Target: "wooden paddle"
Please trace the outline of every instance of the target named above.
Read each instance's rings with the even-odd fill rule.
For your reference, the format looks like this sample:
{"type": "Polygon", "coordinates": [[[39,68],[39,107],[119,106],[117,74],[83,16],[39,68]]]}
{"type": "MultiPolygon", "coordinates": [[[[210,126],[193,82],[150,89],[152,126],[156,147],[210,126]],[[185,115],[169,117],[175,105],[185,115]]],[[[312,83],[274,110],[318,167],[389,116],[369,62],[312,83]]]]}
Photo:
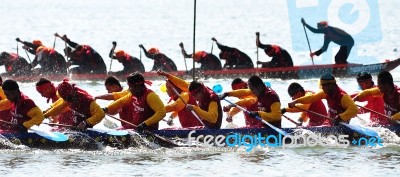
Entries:
{"type": "MultiPolygon", "coordinates": [[[[110,129],[106,130],[108,129],[91,128],[87,128],[87,130],[94,131],[101,133],[105,133],[109,135],[116,136],[125,136],[129,134],[127,131],[110,129]]],[[[43,123],[51,126],[59,126],[64,127],[73,128],[76,126],[63,124],[53,123],[43,123]]]]}
{"type": "MultiPolygon", "coordinates": [[[[366,128],[360,126],[354,125],[349,124],[342,121],[341,121],[338,123],[349,128],[362,134],[372,137],[378,137],[379,135],[376,131],[366,128]]],[[[308,112],[319,116],[333,121],[334,119],[324,115],[317,113],[316,112],[304,109],[297,106],[293,106],[296,108],[300,110],[308,112]]]]}
{"type": "MultiPolygon", "coordinates": [[[[306,31],[305,25],[303,22],[303,27],[307,41],[310,53],[312,52],[310,45],[309,39],[306,31]]],[[[310,55],[312,62],[313,66],[314,64],[313,57],[311,56],[310,55]]],[[[304,20],[302,17],[302,22],[304,20]]]]}
{"type": "Polygon", "coordinates": [[[297,122],[292,119],[288,117],[283,114],[281,115],[291,122],[297,126],[295,127],[299,126],[303,125],[302,124],[298,122],[297,122]]]}
{"type": "MultiPolygon", "coordinates": [[[[65,135],[59,132],[51,132],[47,130],[44,130],[40,129],[37,125],[33,125],[29,130],[33,131],[34,133],[38,134],[38,135],[50,140],[58,142],[64,142],[68,140],[68,137],[65,135]]],[[[0,122],[15,126],[17,126],[16,125],[10,122],[6,121],[0,119],[0,122]]]]}
{"type": "MultiPolygon", "coordinates": [[[[257,59],[256,68],[258,69],[259,55],[259,51],[258,47],[259,49],[258,44],[256,47],[256,53],[257,59]]],[[[258,43],[259,39],[259,32],[256,32],[256,44],[258,43]]]]}
{"type": "MultiPolygon", "coordinates": [[[[161,142],[168,144],[171,146],[175,147],[179,147],[182,145],[179,145],[173,142],[172,141],[165,138],[152,132],[148,130],[144,130],[144,132],[151,135],[156,138],[161,142]]],[[[138,126],[132,123],[116,117],[112,115],[108,114],[106,115],[114,119],[125,123],[134,127],[136,127],[138,126]]]]}
{"type": "MultiPolygon", "coordinates": [[[[264,120],[258,116],[255,117],[255,118],[260,121],[267,125],[279,133],[285,136],[286,135],[288,134],[283,130],[274,126],[268,122],[264,120]]],[[[224,99],[224,100],[240,109],[248,114],[251,113],[251,112],[244,108],[226,99],[224,99]]]]}
{"type": "Polygon", "coordinates": [[[111,50],[110,51],[109,56],[111,60],[109,70],[108,74],[109,73],[111,72],[111,70],[113,59],[114,51],[117,45],[117,43],[118,42],[114,41],[112,43],[113,46],[111,50]]]}
{"type": "MultiPolygon", "coordinates": [[[[369,111],[377,114],[390,120],[392,120],[392,118],[388,116],[376,111],[360,105],[356,104],[358,107],[365,109],[369,111]]],[[[400,121],[398,120],[393,120],[398,124],[400,124],[400,121]]]]}

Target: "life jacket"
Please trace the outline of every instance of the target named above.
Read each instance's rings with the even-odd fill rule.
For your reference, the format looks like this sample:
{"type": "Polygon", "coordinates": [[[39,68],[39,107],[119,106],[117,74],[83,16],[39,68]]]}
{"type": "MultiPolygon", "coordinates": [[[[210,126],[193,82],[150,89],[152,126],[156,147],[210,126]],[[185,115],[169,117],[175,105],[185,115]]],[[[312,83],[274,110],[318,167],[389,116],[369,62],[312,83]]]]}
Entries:
{"type": "Polygon", "coordinates": [[[395,85],[393,90],[389,93],[384,93],[383,99],[384,101],[385,115],[390,116],[392,116],[399,112],[400,112],[400,89],[399,87],[395,85]]]}
{"type": "MultiPolygon", "coordinates": [[[[258,105],[258,111],[271,112],[271,105],[276,102],[280,102],[280,101],[279,97],[275,91],[267,87],[264,94],[262,96],[258,97],[258,102],[257,107],[258,105]]],[[[268,122],[275,126],[279,128],[281,128],[281,120],[274,122],[268,122]]]]}
{"type": "Polygon", "coordinates": [[[326,98],[328,105],[329,111],[329,117],[333,119],[340,114],[346,111],[342,106],[341,103],[342,97],[347,94],[347,93],[337,86],[337,90],[332,97],[328,95],[327,94],[326,98]]]}
{"type": "Polygon", "coordinates": [[[94,100],[91,95],[90,95],[85,91],[79,88],[75,87],[76,91],[76,99],[71,102],[68,101],[66,102],[74,114],[74,120],[73,120],[75,125],[78,125],[83,121],[92,116],[91,112],[90,111],[90,105],[94,100]]]}
{"type": "MultiPolygon", "coordinates": [[[[322,100],[319,100],[312,103],[311,104],[308,109],[310,112],[308,112],[307,113],[307,117],[309,117],[309,121],[308,126],[317,126],[326,125],[330,125],[329,120],[321,116],[315,114],[311,112],[315,112],[323,115],[326,116],[328,115],[326,108],[322,100]]],[[[305,91],[308,92],[314,93],[315,92],[309,91],[305,91]]]]}
{"type": "MultiPolygon", "coordinates": [[[[10,110],[11,116],[12,117],[10,122],[14,124],[14,125],[23,126],[23,123],[31,119],[32,118],[27,115],[29,111],[30,111],[34,108],[37,107],[34,102],[30,98],[25,95],[21,93],[20,96],[20,97],[17,103],[13,103],[10,110]]],[[[16,127],[14,126],[13,128],[15,129],[16,127]]]]}
{"type": "MultiPolygon", "coordinates": [[[[178,114],[179,120],[182,127],[185,128],[189,127],[202,126],[202,125],[197,119],[191,112],[191,111],[185,108],[178,112],[178,114]]],[[[188,100],[187,104],[196,105],[197,105],[196,99],[191,95],[189,94],[188,93],[189,97],[189,102],[188,100]]],[[[180,98],[178,96],[174,96],[173,100],[176,100],[180,98]]]]}
{"type": "MultiPolygon", "coordinates": [[[[146,89],[144,93],[141,97],[138,97],[132,96],[132,105],[134,108],[133,120],[132,123],[136,125],[138,125],[145,121],[149,118],[155,114],[155,113],[151,108],[147,102],[147,98],[148,94],[152,93],[153,91],[147,88],[146,89]]],[[[148,126],[149,131],[150,130],[158,130],[158,123],[151,125],[148,126]]]]}
{"type": "Polygon", "coordinates": [[[203,86],[203,90],[204,88],[206,91],[206,95],[205,93],[204,97],[198,105],[203,110],[208,111],[209,106],[210,102],[214,101],[217,102],[218,106],[218,117],[216,123],[211,123],[205,120],[203,120],[203,122],[208,128],[213,129],[220,129],[222,121],[222,114],[223,116],[221,104],[219,98],[214,91],[213,92],[210,88],[203,86]]]}
{"type": "MultiPolygon", "coordinates": [[[[380,113],[384,115],[385,113],[385,105],[384,101],[382,97],[370,96],[366,98],[367,104],[364,106],[367,108],[375,111],[380,113]]],[[[378,114],[361,108],[360,110],[362,110],[366,112],[370,112],[370,120],[372,124],[385,125],[389,125],[390,123],[388,119],[384,116],[382,116],[378,114]]],[[[372,87],[375,88],[376,88],[376,86],[372,87]]]]}

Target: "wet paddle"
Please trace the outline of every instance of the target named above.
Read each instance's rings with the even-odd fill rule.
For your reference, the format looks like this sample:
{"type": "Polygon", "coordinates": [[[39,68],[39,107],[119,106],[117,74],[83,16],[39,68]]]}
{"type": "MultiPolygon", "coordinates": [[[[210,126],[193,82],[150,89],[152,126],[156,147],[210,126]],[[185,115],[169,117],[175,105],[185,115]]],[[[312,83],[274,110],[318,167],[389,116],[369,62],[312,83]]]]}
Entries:
{"type": "MultiPolygon", "coordinates": [[[[307,41],[310,53],[312,52],[310,45],[309,39],[307,34],[305,25],[303,22],[303,27],[307,41]]],[[[310,55],[312,62],[313,66],[314,64],[313,57],[311,56],[310,55]]],[[[302,19],[303,21],[303,18],[302,19]]]]}
{"type": "MultiPolygon", "coordinates": [[[[185,105],[186,107],[188,104],[186,102],[180,95],[174,87],[170,85],[171,84],[170,81],[167,81],[166,84],[169,84],[172,89],[175,95],[179,97],[179,98],[185,105]]],[[[194,111],[195,110],[192,110],[190,111],[195,118],[206,128],[208,128],[201,119],[194,111]]]]}
{"type": "MultiPolygon", "coordinates": [[[[349,128],[355,131],[368,136],[373,137],[378,137],[379,135],[376,131],[363,127],[355,125],[353,125],[346,123],[342,121],[341,121],[338,123],[349,128]]],[[[303,109],[297,106],[293,106],[296,108],[300,110],[301,110],[317,115],[321,117],[323,117],[327,119],[333,120],[333,119],[327,116],[317,113],[313,111],[303,109]]]]}
{"type": "Polygon", "coordinates": [[[116,47],[117,43],[118,42],[114,41],[112,43],[113,46],[111,50],[110,51],[109,56],[111,60],[109,69],[108,73],[112,72],[111,71],[112,64],[113,60],[114,51],[116,47]]]}
{"type": "MultiPolygon", "coordinates": [[[[159,141],[170,145],[171,146],[178,147],[181,146],[173,142],[172,141],[165,138],[150,131],[146,130],[144,130],[144,132],[151,135],[159,140],[159,141]]],[[[125,123],[130,125],[134,127],[136,127],[138,126],[134,124],[124,120],[108,114],[106,115],[114,119],[125,123]]]]}
{"type": "MultiPolygon", "coordinates": [[[[87,130],[94,131],[101,133],[103,133],[114,136],[124,136],[129,134],[128,131],[122,130],[116,130],[110,129],[106,128],[108,129],[92,128],[87,128],[87,130]]],[[[61,124],[55,123],[43,123],[51,126],[59,126],[63,127],[74,128],[74,126],[72,125],[61,124]]]]}
{"type": "MultiPolygon", "coordinates": [[[[51,132],[48,130],[44,130],[40,128],[36,125],[34,125],[29,129],[27,130],[32,131],[40,136],[53,141],[59,142],[63,142],[68,140],[68,137],[65,135],[61,133],[57,132],[51,132]]],[[[16,125],[10,122],[6,121],[0,119],[0,122],[15,126],[17,126],[16,125]]]]}
{"type": "MultiPolygon", "coordinates": [[[[256,45],[256,53],[257,59],[256,68],[258,69],[259,56],[259,52],[258,45],[256,45]]],[[[259,38],[259,32],[256,32],[256,44],[258,44],[259,38]]]]}
{"type": "Polygon", "coordinates": [[[53,45],[53,49],[55,49],[56,42],[57,36],[55,36],[54,39],[53,45]]]}
{"type": "MultiPolygon", "coordinates": [[[[267,125],[271,128],[278,132],[279,133],[285,136],[286,135],[288,134],[283,130],[274,126],[268,122],[264,120],[258,116],[255,117],[255,118],[260,121],[267,125]]],[[[224,99],[224,100],[240,109],[248,114],[251,112],[246,109],[226,99],[224,99]]]]}
{"type": "Polygon", "coordinates": [[[298,122],[297,122],[292,119],[288,117],[283,114],[282,115],[282,116],[291,122],[297,126],[295,127],[299,126],[303,125],[302,124],[298,122]]]}
{"type": "MultiPolygon", "coordinates": [[[[358,107],[365,109],[369,111],[377,114],[390,120],[392,120],[392,118],[388,116],[376,111],[360,105],[356,104],[358,107]]],[[[398,124],[400,124],[400,121],[398,120],[393,120],[398,124]]]]}

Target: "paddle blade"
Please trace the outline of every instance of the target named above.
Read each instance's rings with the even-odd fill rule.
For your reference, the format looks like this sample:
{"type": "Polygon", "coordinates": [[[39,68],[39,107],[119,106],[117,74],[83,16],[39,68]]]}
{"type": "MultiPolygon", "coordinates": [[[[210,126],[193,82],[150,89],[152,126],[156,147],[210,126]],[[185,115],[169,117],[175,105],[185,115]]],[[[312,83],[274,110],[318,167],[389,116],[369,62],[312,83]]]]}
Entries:
{"type": "Polygon", "coordinates": [[[66,135],[59,132],[52,132],[48,130],[46,130],[39,128],[36,124],[29,129],[30,130],[43,137],[50,140],[58,142],[63,142],[68,140],[68,137],[66,135]]]}
{"type": "Polygon", "coordinates": [[[340,124],[345,126],[361,134],[366,135],[372,137],[378,137],[379,135],[376,131],[363,127],[355,125],[351,125],[343,122],[340,122],[340,124]]]}
{"type": "Polygon", "coordinates": [[[92,128],[88,128],[88,130],[95,131],[101,133],[106,133],[107,135],[118,136],[125,136],[129,134],[129,132],[125,130],[120,130],[106,129],[92,128]]]}

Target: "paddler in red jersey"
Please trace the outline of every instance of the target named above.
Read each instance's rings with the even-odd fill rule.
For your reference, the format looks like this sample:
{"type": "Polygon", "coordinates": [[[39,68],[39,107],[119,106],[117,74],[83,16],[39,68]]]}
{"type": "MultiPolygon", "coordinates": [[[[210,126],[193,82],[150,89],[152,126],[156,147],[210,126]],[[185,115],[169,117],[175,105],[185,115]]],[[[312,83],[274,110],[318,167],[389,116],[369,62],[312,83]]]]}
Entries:
{"type": "Polygon", "coordinates": [[[137,72],[127,77],[127,81],[129,88],[130,93],[119,99],[115,101],[105,108],[102,109],[107,113],[116,113],[122,108],[130,104],[133,105],[134,109],[133,117],[130,123],[137,125],[136,129],[139,133],[143,133],[144,130],[157,130],[159,125],[159,121],[165,117],[166,113],[164,105],[159,96],[155,92],[148,88],[147,88],[145,84],[150,84],[150,82],[145,80],[142,74],[137,72]]]}
{"type": "MultiPolygon", "coordinates": [[[[235,103],[236,104],[247,109],[249,111],[258,111],[258,102],[257,98],[254,94],[250,94],[249,95],[250,91],[248,88],[248,84],[240,78],[236,78],[231,82],[232,91],[223,93],[220,97],[221,100],[228,96],[236,97],[240,99],[240,100],[235,103]]],[[[250,115],[244,112],[245,124],[245,128],[260,128],[264,127],[264,124],[260,121],[249,116],[250,115]]],[[[232,119],[236,114],[240,112],[240,109],[235,107],[234,105],[223,106],[223,112],[228,112],[226,120],[229,124],[233,121],[232,119]]]]}
{"type": "Polygon", "coordinates": [[[170,74],[163,72],[159,72],[159,74],[166,77],[170,81],[177,87],[183,91],[188,92],[198,101],[198,105],[187,104],[186,109],[193,110],[199,117],[208,128],[213,129],[220,129],[222,121],[222,109],[220,101],[218,95],[214,91],[207,87],[203,84],[193,80],[190,84],[183,80],[170,74]]]}
{"type": "Polygon", "coordinates": [[[66,55],[70,57],[70,59],[67,63],[68,67],[72,65],[77,65],[79,66],[69,69],[70,73],[85,74],[103,74],[107,73],[106,65],[105,64],[103,59],[98,52],[88,45],[84,45],[76,43],[70,40],[66,35],[60,36],[56,33],[55,36],[59,37],[75,50],[72,51],[72,49],[68,47],[65,50],[66,55]]]}
{"type": "Polygon", "coordinates": [[[259,32],[256,32],[256,46],[259,48],[264,49],[264,52],[268,55],[266,56],[272,57],[271,61],[267,62],[265,62],[257,61],[257,65],[261,64],[262,65],[261,68],[270,68],[289,67],[293,67],[293,63],[292,59],[290,55],[286,50],[279,46],[278,45],[264,44],[261,43],[259,37],[259,32]]]}
{"type": "Polygon", "coordinates": [[[5,70],[8,75],[11,76],[26,76],[32,74],[31,71],[32,67],[31,67],[30,63],[28,63],[26,59],[22,57],[17,55],[18,54],[12,53],[2,52],[0,55],[0,66],[3,65],[5,66],[5,70]]]}
{"type": "MultiPolygon", "coordinates": [[[[185,128],[191,128],[189,127],[198,128],[204,128],[197,118],[192,114],[190,110],[186,109],[186,104],[194,105],[197,106],[197,104],[196,100],[193,95],[191,95],[186,91],[182,90],[170,81],[166,79],[166,89],[167,93],[170,98],[170,99],[169,103],[165,106],[166,111],[168,112],[172,112],[171,117],[169,118],[174,118],[177,116],[182,127],[185,128]],[[174,92],[176,91],[177,93],[174,92]]],[[[160,70],[156,73],[163,76],[169,75],[168,74],[160,70]]]]}
{"type": "Polygon", "coordinates": [[[123,65],[123,69],[119,71],[113,72],[109,72],[109,75],[113,75],[120,76],[129,74],[136,71],[141,73],[145,72],[145,69],[143,63],[137,58],[130,55],[124,51],[122,50],[117,50],[113,56],[112,51],[110,54],[110,58],[113,59],[117,59],[119,63],[120,63],[123,65]]]}
{"type": "MultiPolygon", "coordinates": [[[[4,121],[11,122],[12,118],[12,115],[10,109],[5,109],[7,110],[1,110],[0,113],[0,119],[4,121]]],[[[0,77],[0,102],[1,100],[5,100],[7,99],[2,88],[3,80],[1,76],[0,77]]],[[[10,125],[9,125],[5,123],[0,123],[0,130],[5,130],[10,128],[10,125]]]]}
{"type": "Polygon", "coordinates": [[[224,65],[223,64],[223,68],[228,69],[237,69],[254,68],[254,65],[251,59],[248,55],[241,51],[236,48],[229,47],[221,44],[213,37],[212,40],[215,41],[219,49],[221,50],[219,54],[219,58],[226,61],[224,65]]]}
{"type": "Polygon", "coordinates": [[[378,86],[373,88],[364,90],[354,97],[354,101],[358,101],[363,100],[371,96],[375,96],[383,98],[384,103],[385,115],[386,115],[391,118],[392,121],[400,120],[400,88],[396,85],[394,85],[393,78],[391,74],[387,71],[383,71],[378,74],[378,86]]]}
{"type": "MultiPolygon", "coordinates": [[[[109,94],[105,94],[101,95],[95,97],[95,99],[111,100],[115,101],[121,98],[130,93],[129,89],[123,90],[123,88],[120,83],[118,79],[113,76],[108,76],[105,81],[104,83],[105,87],[109,94]]],[[[119,118],[128,122],[133,122],[133,119],[135,115],[135,106],[132,104],[127,104],[126,106],[122,107],[120,111],[119,112],[119,118]]],[[[135,128],[135,127],[122,121],[121,122],[122,129],[131,129],[135,128]]]]}
{"type": "MultiPolygon", "coordinates": [[[[198,51],[192,54],[187,54],[184,48],[183,43],[178,44],[181,48],[182,56],[183,54],[184,58],[193,58],[194,61],[201,64],[200,68],[196,68],[196,70],[206,71],[211,70],[222,70],[222,65],[220,59],[218,59],[218,57],[211,53],[207,53],[206,51],[198,51]]],[[[192,72],[193,68],[192,70],[189,72],[192,72]]]]}
{"type": "Polygon", "coordinates": [[[330,125],[334,125],[337,126],[341,120],[342,121],[348,123],[351,119],[357,115],[358,109],[356,105],[349,95],[338,86],[336,82],[335,77],[331,74],[323,74],[320,79],[320,83],[322,90],[317,93],[311,95],[307,95],[296,99],[290,103],[288,103],[288,107],[291,108],[296,107],[297,103],[307,104],[314,103],[314,102],[322,99],[326,99],[328,104],[329,111],[329,117],[334,121],[330,121],[330,125]]]}
{"type": "MultiPolygon", "coordinates": [[[[60,98],[61,98],[59,94],[57,93],[57,89],[54,84],[49,80],[45,78],[40,78],[36,83],[36,89],[40,94],[42,97],[47,98],[47,103],[51,102],[52,104],[50,108],[53,107],[62,102],[60,98]]],[[[58,115],[50,117],[52,118],[51,123],[56,123],[68,125],[74,125],[74,120],[73,122],[74,115],[73,111],[68,107],[67,107],[58,115]]]]}
{"type": "Polygon", "coordinates": [[[31,42],[23,41],[19,38],[16,38],[16,41],[21,43],[25,45],[22,48],[26,50],[30,53],[34,55],[36,55],[36,51],[38,47],[43,46],[44,46],[40,40],[34,40],[31,42]]]}
{"type": "Polygon", "coordinates": [[[143,48],[144,53],[146,56],[147,57],[154,60],[154,62],[153,67],[151,71],[163,70],[164,71],[169,72],[173,71],[177,71],[177,68],[175,64],[172,59],[171,59],[164,54],[160,52],[157,48],[151,48],[148,50],[146,50],[144,46],[141,43],[139,46],[142,50],[143,48]]]}
{"type": "MultiPolygon", "coordinates": [[[[367,101],[367,103],[364,107],[359,108],[359,113],[370,113],[370,126],[388,125],[390,124],[389,120],[385,117],[378,114],[369,110],[371,110],[375,111],[383,115],[385,115],[384,106],[384,101],[382,97],[378,96],[366,96],[362,99],[357,100],[363,102],[367,101]]],[[[377,88],[372,79],[372,75],[367,72],[360,72],[357,76],[357,81],[359,85],[362,90],[365,90],[373,88],[377,88]]],[[[354,98],[358,94],[354,94],[350,96],[354,98]]]]}
{"type": "MultiPolygon", "coordinates": [[[[328,116],[327,110],[322,100],[317,100],[312,103],[306,104],[296,104],[296,106],[301,108],[302,110],[295,108],[283,108],[281,109],[281,113],[283,114],[287,112],[301,112],[301,117],[297,120],[302,123],[308,121],[307,127],[317,126],[330,125],[330,121],[325,118],[313,113],[305,111],[304,110],[309,110],[313,112],[315,112],[321,115],[328,116]]],[[[294,82],[289,85],[288,89],[288,93],[290,97],[294,100],[298,98],[315,94],[313,91],[304,90],[304,88],[298,83],[294,82]]]]}
{"type": "Polygon", "coordinates": [[[329,26],[327,21],[322,21],[318,23],[317,24],[317,29],[314,28],[307,24],[303,18],[302,17],[301,22],[306,27],[311,31],[311,32],[324,34],[324,43],[322,47],[322,48],[315,52],[310,53],[310,57],[316,56],[314,55],[318,56],[327,50],[330,42],[333,42],[341,46],[338,52],[335,56],[335,63],[338,64],[348,64],[347,60],[351,50],[354,45],[354,40],[351,35],[347,33],[343,30],[338,28],[329,26]]]}
{"type": "MultiPolygon", "coordinates": [[[[9,130],[23,132],[27,132],[27,128],[28,129],[34,125],[40,125],[44,119],[43,113],[38,106],[37,107],[34,101],[25,95],[19,90],[19,86],[16,81],[12,80],[7,80],[3,82],[2,88],[7,98],[0,101],[0,110],[10,110],[12,115],[10,120],[4,120],[4,118],[1,119],[10,123],[8,128],[5,130],[9,130]]],[[[6,124],[1,127],[5,128],[6,124]]],[[[5,124],[4,122],[0,124],[5,124]]]]}
{"type": "Polygon", "coordinates": [[[49,117],[59,115],[65,108],[69,107],[74,113],[73,121],[76,128],[83,130],[87,128],[90,128],[99,123],[103,119],[105,115],[103,111],[99,105],[98,105],[90,94],[83,90],[70,83],[66,79],[57,86],[57,91],[61,98],[60,103],[55,105],[45,112],[45,117],[49,117]]]}

